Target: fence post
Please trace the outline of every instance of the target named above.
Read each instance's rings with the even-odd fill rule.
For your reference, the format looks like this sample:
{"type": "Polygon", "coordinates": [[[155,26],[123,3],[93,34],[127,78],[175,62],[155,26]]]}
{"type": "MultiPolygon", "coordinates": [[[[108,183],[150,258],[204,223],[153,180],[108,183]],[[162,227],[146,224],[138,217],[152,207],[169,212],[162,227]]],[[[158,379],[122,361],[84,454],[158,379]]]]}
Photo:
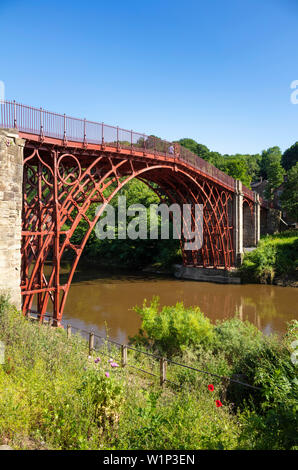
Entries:
{"type": "Polygon", "coordinates": [[[223,389],[221,395],[221,399],[224,403],[226,400],[227,394],[227,390],[230,383],[230,381],[229,377],[223,377],[222,380],[222,385],[223,389]]]}
{"type": "Polygon", "coordinates": [[[127,365],[127,345],[121,345],[121,366],[124,367],[127,365]]]}
{"type": "Polygon", "coordinates": [[[71,334],[71,325],[69,324],[67,324],[67,338],[70,338],[71,334]]]}
{"type": "Polygon", "coordinates": [[[94,350],[94,332],[90,332],[89,335],[89,355],[92,355],[92,353],[94,350]]]}
{"type": "Polygon", "coordinates": [[[160,359],[160,386],[163,387],[165,383],[166,379],[166,375],[167,363],[166,359],[163,357],[161,358],[160,359]]]}

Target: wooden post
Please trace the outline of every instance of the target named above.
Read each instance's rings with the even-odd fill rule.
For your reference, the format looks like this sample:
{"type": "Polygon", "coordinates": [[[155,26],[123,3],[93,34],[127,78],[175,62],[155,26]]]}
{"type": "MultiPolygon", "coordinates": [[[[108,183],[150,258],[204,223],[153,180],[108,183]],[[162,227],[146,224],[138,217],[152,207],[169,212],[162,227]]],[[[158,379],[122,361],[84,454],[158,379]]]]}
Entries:
{"type": "Polygon", "coordinates": [[[221,399],[224,403],[226,401],[227,391],[228,387],[230,383],[229,377],[223,377],[222,380],[222,385],[223,389],[221,395],[221,399]]]}
{"type": "Polygon", "coordinates": [[[121,345],[121,363],[122,367],[125,367],[127,364],[127,345],[121,345]]]}
{"type": "Polygon", "coordinates": [[[92,354],[94,350],[94,332],[90,332],[89,337],[89,355],[93,355],[92,354]]]}
{"type": "Polygon", "coordinates": [[[164,386],[166,380],[166,376],[167,362],[165,358],[163,357],[161,358],[160,359],[160,386],[164,386]]]}
{"type": "Polygon", "coordinates": [[[71,336],[71,325],[69,324],[67,324],[67,338],[70,338],[71,336]]]}

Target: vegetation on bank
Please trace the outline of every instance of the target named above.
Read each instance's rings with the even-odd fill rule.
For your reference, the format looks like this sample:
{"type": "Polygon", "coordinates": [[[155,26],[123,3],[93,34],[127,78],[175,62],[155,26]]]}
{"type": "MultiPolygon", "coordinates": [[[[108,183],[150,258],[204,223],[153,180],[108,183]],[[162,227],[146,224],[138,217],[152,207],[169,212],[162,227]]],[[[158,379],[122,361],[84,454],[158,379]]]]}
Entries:
{"type": "Polygon", "coordinates": [[[260,241],[256,249],[249,253],[245,254],[243,262],[240,271],[243,282],[264,283],[274,283],[278,280],[287,283],[287,280],[298,281],[298,230],[290,230],[276,234],[263,237],[260,241]]]}
{"type": "MultiPolygon", "coordinates": [[[[241,321],[237,318],[212,325],[197,308],[186,308],[181,304],[160,310],[157,299],[138,309],[142,319],[142,330],[133,341],[143,348],[148,348],[180,362],[221,375],[234,376],[257,386],[262,390],[251,390],[238,385],[224,385],[220,379],[169,364],[168,377],[183,388],[168,385],[163,390],[151,379],[132,369],[119,367],[108,359],[117,357],[117,352],[104,346],[92,357],[88,357],[87,342],[75,334],[68,338],[65,331],[33,323],[24,318],[2,297],[0,304],[0,339],[5,345],[5,362],[0,367],[0,443],[6,443],[17,449],[36,448],[61,449],[292,449],[297,448],[297,368],[291,360],[291,344],[298,336],[297,321],[290,324],[287,334],[280,340],[275,337],[265,337],[250,323],[241,321]]],[[[140,365],[140,358],[136,353],[129,357],[129,363],[140,365]]],[[[150,366],[150,357],[141,364],[144,369],[150,366]]]]}

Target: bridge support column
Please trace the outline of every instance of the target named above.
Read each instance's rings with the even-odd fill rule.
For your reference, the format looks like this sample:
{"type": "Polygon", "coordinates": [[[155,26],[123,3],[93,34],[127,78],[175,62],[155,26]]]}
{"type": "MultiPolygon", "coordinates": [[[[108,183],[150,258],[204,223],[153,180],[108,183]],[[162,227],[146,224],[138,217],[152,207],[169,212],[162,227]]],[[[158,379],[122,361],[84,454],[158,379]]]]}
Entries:
{"type": "Polygon", "coordinates": [[[258,243],[260,239],[261,225],[261,219],[260,214],[261,212],[260,207],[260,203],[259,194],[255,192],[254,194],[255,198],[254,205],[254,243],[255,247],[258,243]]]}
{"type": "Polygon", "coordinates": [[[233,204],[233,238],[234,250],[235,264],[240,265],[242,261],[243,257],[243,203],[242,182],[239,180],[235,180],[235,188],[233,204]]]}
{"type": "Polygon", "coordinates": [[[8,294],[12,303],[19,309],[21,308],[21,294],[20,281],[21,259],[21,229],[22,221],[21,217],[22,205],[23,158],[23,154],[24,140],[19,138],[16,129],[0,129],[0,293],[8,294]]]}

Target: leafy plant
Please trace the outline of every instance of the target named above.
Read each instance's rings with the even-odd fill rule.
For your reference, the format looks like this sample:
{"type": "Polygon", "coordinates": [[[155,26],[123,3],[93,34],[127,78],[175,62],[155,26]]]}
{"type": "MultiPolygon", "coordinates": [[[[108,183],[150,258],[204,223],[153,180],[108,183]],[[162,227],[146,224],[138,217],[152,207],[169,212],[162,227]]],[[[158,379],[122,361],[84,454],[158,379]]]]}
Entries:
{"type": "Polygon", "coordinates": [[[161,353],[166,353],[171,356],[188,348],[197,347],[200,343],[206,346],[212,342],[213,336],[213,328],[209,319],[202,313],[198,307],[193,307],[185,308],[182,302],[178,303],[174,306],[165,306],[160,311],[159,298],[155,297],[148,306],[145,299],[143,307],[135,307],[135,311],[139,314],[142,320],[141,330],[137,336],[131,340],[137,343],[141,343],[149,345],[161,353]]]}

